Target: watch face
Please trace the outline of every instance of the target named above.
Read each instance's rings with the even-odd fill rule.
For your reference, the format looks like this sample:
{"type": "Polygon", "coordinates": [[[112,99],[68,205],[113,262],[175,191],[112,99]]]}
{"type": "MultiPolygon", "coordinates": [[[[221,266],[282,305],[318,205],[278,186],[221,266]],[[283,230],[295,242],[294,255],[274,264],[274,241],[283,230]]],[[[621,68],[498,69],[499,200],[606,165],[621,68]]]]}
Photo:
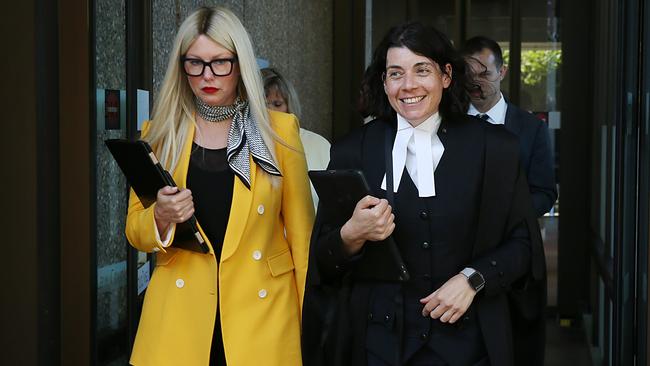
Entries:
{"type": "Polygon", "coordinates": [[[483,286],[484,284],[484,280],[481,275],[477,273],[473,273],[468,279],[469,282],[472,287],[476,290],[483,286]]]}

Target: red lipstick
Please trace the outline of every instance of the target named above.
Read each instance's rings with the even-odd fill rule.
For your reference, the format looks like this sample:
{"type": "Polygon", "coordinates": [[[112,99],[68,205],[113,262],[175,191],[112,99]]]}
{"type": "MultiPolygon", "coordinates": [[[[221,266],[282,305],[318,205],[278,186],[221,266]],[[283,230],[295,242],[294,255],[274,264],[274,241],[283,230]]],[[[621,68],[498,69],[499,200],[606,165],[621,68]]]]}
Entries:
{"type": "Polygon", "coordinates": [[[218,89],[214,87],[205,87],[201,89],[201,90],[206,93],[212,94],[218,91],[218,89]]]}

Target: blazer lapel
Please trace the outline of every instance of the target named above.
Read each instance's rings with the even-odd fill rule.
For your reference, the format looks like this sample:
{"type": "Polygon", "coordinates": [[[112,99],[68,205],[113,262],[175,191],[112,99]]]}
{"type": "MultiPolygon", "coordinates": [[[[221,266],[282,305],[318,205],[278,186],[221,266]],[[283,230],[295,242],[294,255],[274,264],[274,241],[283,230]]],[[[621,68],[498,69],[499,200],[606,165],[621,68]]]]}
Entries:
{"type": "MultiPolygon", "coordinates": [[[[192,145],[195,132],[195,124],[190,124],[187,136],[183,144],[183,148],[176,167],[173,173],[173,178],[179,188],[187,188],[187,178],[192,150],[192,145]]],[[[197,223],[199,230],[208,243],[210,254],[214,254],[213,245],[201,226],[201,223],[197,221],[197,223]]]]}
{"type": "MultiPolygon", "coordinates": [[[[472,199],[481,181],[483,140],[482,135],[471,125],[482,124],[467,117],[443,121],[438,131],[438,136],[444,147],[444,153],[434,173],[436,194],[436,200],[440,203],[440,207],[456,207],[464,202],[469,205],[475,204],[472,199]]],[[[440,213],[445,216],[454,211],[446,209],[440,213]]]]}
{"type": "Polygon", "coordinates": [[[519,118],[515,115],[516,111],[508,102],[507,104],[506,115],[504,124],[507,130],[518,136],[520,132],[521,128],[521,122],[519,118]]]}
{"type": "Polygon", "coordinates": [[[189,168],[189,163],[191,155],[191,148],[195,131],[195,125],[191,124],[188,131],[187,136],[184,142],[182,151],[177,164],[176,168],[173,173],[174,180],[179,187],[183,188],[187,188],[187,176],[189,168]]]}
{"type": "MultiPolygon", "coordinates": [[[[251,169],[251,189],[249,190],[236,175],[233,180],[233,196],[231,206],[230,214],[224,240],[221,257],[222,262],[233,254],[237,246],[245,228],[251,207],[255,187],[257,166],[249,156],[251,169]]],[[[191,149],[195,131],[195,127],[193,123],[189,128],[188,134],[183,146],[183,150],[173,175],[174,180],[180,188],[187,188],[187,176],[189,168],[189,162],[191,154],[191,149]]],[[[210,249],[210,253],[214,254],[212,243],[207,239],[210,249]]],[[[201,226],[199,221],[199,229],[205,238],[207,238],[201,226]]]]}
{"type": "Polygon", "coordinates": [[[437,133],[437,135],[444,147],[444,151],[440,160],[434,172],[434,176],[436,188],[436,196],[438,196],[448,188],[447,179],[451,179],[450,174],[446,173],[450,164],[455,164],[455,161],[449,161],[456,156],[454,151],[455,147],[456,137],[454,133],[454,128],[453,124],[444,119],[443,119],[437,133]]]}
{"type": "Polygon", "coordinates": [[[387,147],[385,134],[387,128],[393,136],[393,143],[396,132],[397,121],[394,119],[391,121],[383,121],[383,128],[374,130],[364,137],[362,158],[363,156],[363,169],[367,180],[375,196],[382,198],[386,196],[385,190],[381,189],[381,184],[386,174],[386,160],[385,153],[387,148],[392,152],[392,145],[387,147]]]}
{"type": "MultiPolygon", "coordinates": [[[[183,147],[175,169],[172,175],[174,181],[179,188],[187,188],[187,178],[189,167],[189,163],[191,156],[192,144],[195,132],[195,124],[190,124],[185,141],[183,143],[183,147]]],[[[214,252],[212,244],[202,228],[200,222],[197,222],[199,230],[207,242],[211,254],[214,254],[214,252]]]]}
{"type": "Polygon", "coordinates": [[[513,189],[512,185],[515,181],[517,172],[512,168],[517,166],[513,161],[513,156],[508,151],[503,144],[486,131],[484,142],[484,163],[480,205],[476,236],[476,241],[473,252],[473,257],[478,257],[487,250],[498,245],[503,235],[504,227],[512,201],[513,189]]]}
{"type": "Polygon", "coordinates": [[[224,261],[233,255],[243,235],[252,207],[254,191],[257,187],[256,182],[258,166],[249,155],[251,171],[251,186],[250,191],[236,175],[233,180],[234,182],[232,203],[226,231],[224,239],[221,257],[221,261],[224,261]]]}

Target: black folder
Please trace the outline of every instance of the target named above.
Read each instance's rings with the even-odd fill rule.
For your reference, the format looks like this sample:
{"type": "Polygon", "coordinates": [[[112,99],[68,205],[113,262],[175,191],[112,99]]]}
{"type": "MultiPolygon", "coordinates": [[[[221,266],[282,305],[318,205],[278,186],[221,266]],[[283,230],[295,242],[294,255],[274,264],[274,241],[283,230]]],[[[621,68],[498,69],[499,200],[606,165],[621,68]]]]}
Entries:
{"type": "MultiPolygon", "coordinates": [[[[363,173],[358,170],[311,170],[308,174],[319,197],[319,213],[324,224],[331,227],[340,227],[350,218],[358,201],[367,195],[371,195],[371,191],[363,173]]],[[[379,242],[365,243],[363,250],[363,254],[356,264],[354,271],[355,278],[369,280],[392,281],[407,281],[410,277],[394,238],[390,236],[384,240],[379,242]]]]}
{"type": "MultiPolygon", "coordinates": [[[[171,175],[162,167],[148,143],[142,140],[132,141],[121,139],[109,139],[104,142],[111,153],[144,207],[147,208],[156,201],[157,191],[166,186],[177,187],[171,175]]],[[[209,248],[198,228],[196,219],[193,214],[190,219],[182,223],[176,224],[176,230],[172,246],[201,253],[209,253],[209,248]]]]}

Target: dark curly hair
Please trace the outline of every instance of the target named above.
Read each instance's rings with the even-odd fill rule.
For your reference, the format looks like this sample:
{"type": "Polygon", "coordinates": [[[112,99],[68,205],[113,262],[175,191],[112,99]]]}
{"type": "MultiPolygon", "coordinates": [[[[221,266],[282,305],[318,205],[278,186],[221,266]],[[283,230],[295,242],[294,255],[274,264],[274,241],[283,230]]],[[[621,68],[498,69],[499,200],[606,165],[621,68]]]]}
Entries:
{"type": "Polygon", "coordinates": [[[395,117],[395,112],[391,106],[384,90],[383,81],[383,75],[386,70],[386,60],[388,50],[393,47],[405,47],[417,54],[430,58],[439,66],[441,72],[445,73],[444,65],[450,64],[452,69],[451,85],[443,91],[439,109],[442,118],[446,119],[455,114],[464,114],[469,106],[469,96],[466,89],[470,83],[466,73],[466,63],[453,47],[449,39],[441,32],[430,26],[426,26],[418,22],[409,22],[404,24],[391,28],[374,51],[371,63],[366,70],[361,85],[361,93],[359,101],[359,110],[364,117],[371,116],[386,119],[391,119],[395,117]]]}

